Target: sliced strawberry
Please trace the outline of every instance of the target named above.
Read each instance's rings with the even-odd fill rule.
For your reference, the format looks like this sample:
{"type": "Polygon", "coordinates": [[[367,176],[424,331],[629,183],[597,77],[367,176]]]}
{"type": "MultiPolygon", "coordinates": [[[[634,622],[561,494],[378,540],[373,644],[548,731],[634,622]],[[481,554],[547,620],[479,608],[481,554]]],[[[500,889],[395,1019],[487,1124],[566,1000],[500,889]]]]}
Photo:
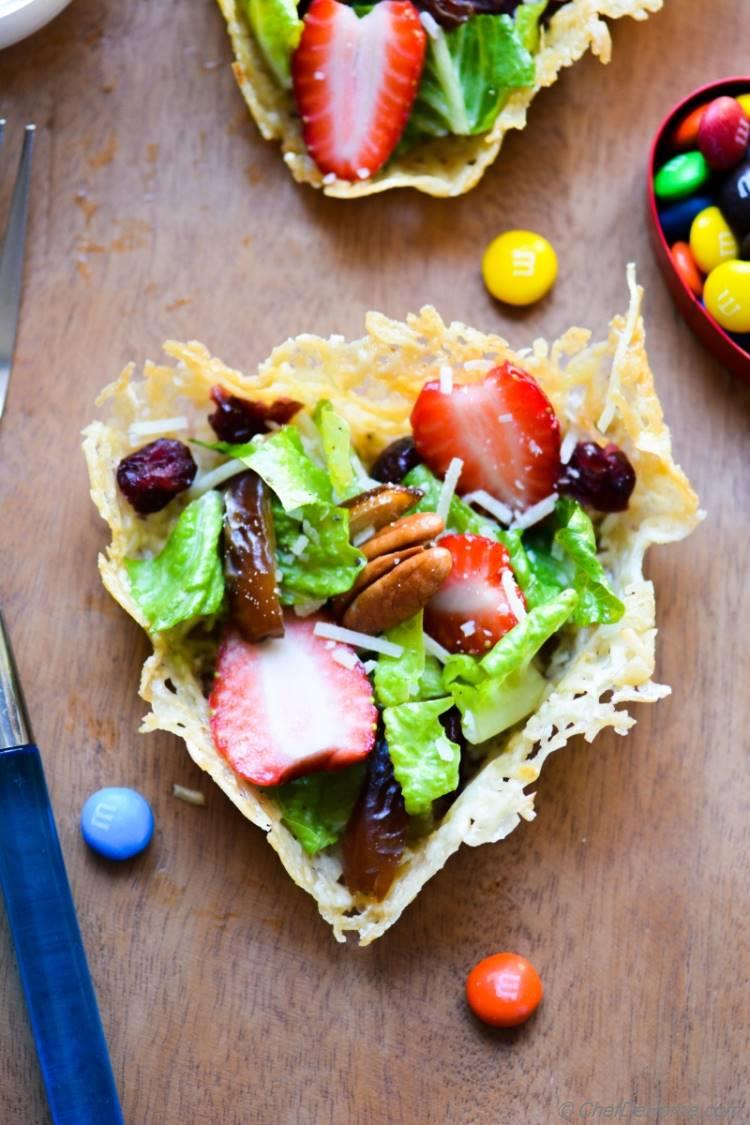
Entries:
{"type": "Polygon", "coordinates": [[[511,583],[521,605],[525,608],[525,599],[515,580],[506,548],[494,540],[469,534],[461,535],[442,536],[440,546],[449,550],[453,559],[453,567],[448,577],[426,607],[424,621],[426,632],[451,652],[483,654],[519,622],[509,602],[507,588],[511,583]]]}
{"type": "Polygon", "coordinates": [[[301,40],[292,60],[294,94],[302,119],[305,145],[321,171],[351,181],[369,178],[381,168],[396,147],[407,121],[422,72],[426,47],[426,35],[415,6],[408,0],[382,0],[361,20],[349,6],[333,0],[313,0],[305,17],[301,40]]]}
{"type": "Polygon", "coordinates": [[[285,623],[285,637],[254,644],[246,643],[234,629],[227,630],[220,646],[214,683],[210,698],[211,730],[215,746],[240,776],[260,786],[272,786],[301,774],[341,768],[367,756],[374,744],[377,716],[370,684],[361,664],[347,665],[354,653],[348,646],[327,641],[314,634],[314,619],[289,617],[285,623]]]}
{"type": "Polygon", "coordinates": [[[442,393],[438,381],[426,383],[417,398],[411,416],[415,445],[420,456],[436,474],[443,476],[453,458],[461,458],[463,465],[459,485],[462,493],[483,489],[507,505],[523,510],[542,500],[554,490],[560,466],[560,426],[549,400],[531,375],[507,362],[490,371],[483,380],[468,384],[454,384],[451,393],[442,393]]]}

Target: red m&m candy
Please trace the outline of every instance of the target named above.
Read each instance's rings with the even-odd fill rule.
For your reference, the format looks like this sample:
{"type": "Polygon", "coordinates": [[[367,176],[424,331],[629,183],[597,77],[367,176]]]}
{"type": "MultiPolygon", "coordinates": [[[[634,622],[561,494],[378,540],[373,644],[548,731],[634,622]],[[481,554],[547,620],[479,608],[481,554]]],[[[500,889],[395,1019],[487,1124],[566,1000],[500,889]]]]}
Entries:
{"type": "Polygon", "coordinates": [[[697,146],[711,168],[715,170],[727,170],[738,164],[745,155],[750,137],[750,122],[736,98],[724,96],[716,99],[708,105],[700,120],[697,137],[697,146]]]}

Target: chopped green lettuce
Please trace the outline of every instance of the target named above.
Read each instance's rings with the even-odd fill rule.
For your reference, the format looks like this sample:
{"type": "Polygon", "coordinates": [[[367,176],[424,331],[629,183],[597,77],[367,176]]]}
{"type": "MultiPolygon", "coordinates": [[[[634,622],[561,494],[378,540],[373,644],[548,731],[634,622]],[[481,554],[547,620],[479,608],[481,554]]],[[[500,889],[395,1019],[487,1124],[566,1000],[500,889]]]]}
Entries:
{"type": "Polygon", "coordinates": [[[533,55],[538,51],[540,43],[540,20],[547,7],[548,0],[527,0],[516,9],[514,17],[515,28],[524,47],[533,55]]]}
{"type": "Polygon", "coordinates": [[[386,639],[402,647],[403,653],[397,657],[380,654],[374,674],[374,683],[377,702],[383,707],[396,706],[403,703],[432,699],[445,695],[440,664],[434,657],[426,655],[424,644],[423,616],[421,612],[385,633],[386,639]]]}
{"type": "Polygon", "coordinates": [[[153,559],[125,559],[125,565],[134,599],[143,613],[152,632],[161,632],[186,621],[219,612],[224,594],[224,576],[218,545],[222,529],[224,505],[221,495],[216,491],[209,491],[186,506],[174,526],[162,551],[153,559]]]}
{"type": "Polygon", "coordinates": [[[462,715],[462,731],[469,742],[478,743],[495,736],[534,710],[539,703],[545,687],[545,680],[531,664],[532,659],[546,641],[572,618],[578,602],[578,594],[570,588],[559,594],[553,601],[529,611],[525,619],[504,635],[488,653],[480,658],[459,654],[449,656],[443,671],[444,681],[462,715]]]}
{"type": "Polygon", "coordinates": [[[531,599],[524,589],[529,604],[548,601],[565,588],[573,588],[580,598],[570,623],[580,627],[601,623],[607,624],[619,621],[624,613],[624,605],[613,592],[607,580],[602,563],[597,556],[596,536],[591,519],[578,502],[568,498],[560,498],[555,506],[554,517],[550,524],[528,532],[525,540],[527,556],[535,584],[535,597],[531,599]]]}
{"type": "Polygon", "coordinates": [[[311,855],[336,842],[340,837],[351,815],[364,781],[365,767],[361,762],[337,772],[321,772],[298,778],[266,791],[278,802],[282,812],[282,820],[285,825],[299,841],[306,852],[311,855]]]}
{"type": "Polygon", "coordinates": [[[299,43],[304,24],[298,15],[296,3],[292,0],[242,0],[242,6],[247,19],[268,64],[280,84],[285,88],[291,88],[290,60],[293,53],[299,43]]]}
{"type": "Polygon", "coordinates": [[[296,426],[288,425],[271,434],[261,436],[241,445],[218,442],[209,446],[241,461],[261,477],[273,493],[272,506],[282,603],[286,605],[295,605],[314,600],[323,600],[349,589],[365,561],[363,553],[351,545],[349,538],[349,513],[335,503],[333,485],[328,473],[306,451],[296,426]]]}
{"type": "Polygon", "coordinates": [[[240,460],[259,475],[278,498],[285,511],[289,512],[310,504],[333,504],[333,492],[331,482],[326,471],[314,462],[304,449],[299,431],[294,426],[288,425],[271,434],[259,437],[244,445],[221,445],[223,451],[240,460]]]}
{"type": "Polygon", "coordinates": [[[359,571],[364,564],[364,554],[350,543],[349,530],[349,512],[335,505],[322,503],[306,505],[291,514],[284,511],[283,506],[274,500],[272,506],[276,543],[276,555],[282,604],[293,605],[311,601],[323,600],[350,589],[359,571]]]}
{"type": "Polygon", "coordinates": [[[460,747],[448,738],[438,718],[453,705],[453,699],[444,697],[436,700],[405,703],[383,709],[383,718],[387,742],[395,776],[401,786],[406,810],[410,815],[421,816],[431,811],[433,801],[457,788],[459,781],[460,747]]]}
{"type": "Polygon", "coordinates": [[[314,420],[320,433],[323,451],[329,476],[335,492],[340,500],[348,499],[362,490],[352,462],[351,434],[349,426],[345,419],[336,413],[331,403],[325,399],[317,404],[314,414],[314,420]]]}
{"type": "MultiPolygon", "coordinates": [[[[439,29],[429,43],[420,85],[404,136],[407,144],[430,137],[480,134],[490,129],[512,89],[533,85],[535,74],[534,60],[513,20],[509,15],[478,14],[451,31],[439,29]]],[[[526,26],[524,34],[528,41],[530,33],[526,26]]]]}

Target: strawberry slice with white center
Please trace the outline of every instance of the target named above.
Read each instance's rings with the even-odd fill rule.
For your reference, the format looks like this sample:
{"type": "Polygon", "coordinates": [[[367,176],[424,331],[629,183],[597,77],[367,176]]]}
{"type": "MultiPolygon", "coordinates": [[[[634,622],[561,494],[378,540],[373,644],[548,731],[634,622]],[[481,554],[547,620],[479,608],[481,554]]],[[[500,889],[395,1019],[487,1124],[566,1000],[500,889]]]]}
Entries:
{"type": "Polygon", "coordinates": [[[347,181],[370,178],[384,165],[396,146],[406,125],[424,64],[427,37],[415,6],[408,0],[382,0],[362,19],[349,6],[333,0],[313,0],[305,17],[301,39],[292,59],[292,74],[295,99],[301,115],[305,145],[321,171],[347,181]]]}
{"type": "Polygon", "coordinates": [[[484,654],[506,633],[516,625],[525,612],[525,599],[514,577],[506,548],[498,542],[481,536],[451,534],[440,538],[440,546],[450,550],[454,565],[448,577],[427,605],[424,617],[425,630],[437,642],[453,653],[484,654]]]}
{"type": "Polygon", "coordinates": [[[451,393],[442,392],[438,381],[426,382],[417,399],[410,418],[417,452],[432,471],[443,477],[454,457],[463,461],[461,476],[461,492],[483,490],[512,508],[525,510],[550,495],[555,488],[560,468],[560,427],[552,405],[531,375],[508,362],[491,370],[481,381],[453,385],[451,393]]]}
{"type": "Polygon", "coordinates": [[[235,630],[227,629],[220,646],[214,682],[209,702],[213,742],[238,775],[260,786],[272,786],[302,774],[343,768],[367,756],[374,745],[377,717],[371,686],[361,664],[349,646],[327,641],[314,634],[315,619],[288,617],[284,637],[250,645],[235,630]]]}

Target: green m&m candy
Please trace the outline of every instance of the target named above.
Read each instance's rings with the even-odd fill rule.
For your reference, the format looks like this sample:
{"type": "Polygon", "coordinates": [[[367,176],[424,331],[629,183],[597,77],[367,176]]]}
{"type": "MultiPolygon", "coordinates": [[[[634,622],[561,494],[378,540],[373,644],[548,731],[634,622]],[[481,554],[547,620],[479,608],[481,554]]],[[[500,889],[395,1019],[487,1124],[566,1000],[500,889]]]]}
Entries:
{"type": "Polygon", "coordinates": [[[710,176],[710,168],[703,155],[696,150],[675,156],[662,166],[654,178],[654,192],[658,199],[665,200],[675,200],[684,198],[697,190],[706,183],[710,176]]]}

